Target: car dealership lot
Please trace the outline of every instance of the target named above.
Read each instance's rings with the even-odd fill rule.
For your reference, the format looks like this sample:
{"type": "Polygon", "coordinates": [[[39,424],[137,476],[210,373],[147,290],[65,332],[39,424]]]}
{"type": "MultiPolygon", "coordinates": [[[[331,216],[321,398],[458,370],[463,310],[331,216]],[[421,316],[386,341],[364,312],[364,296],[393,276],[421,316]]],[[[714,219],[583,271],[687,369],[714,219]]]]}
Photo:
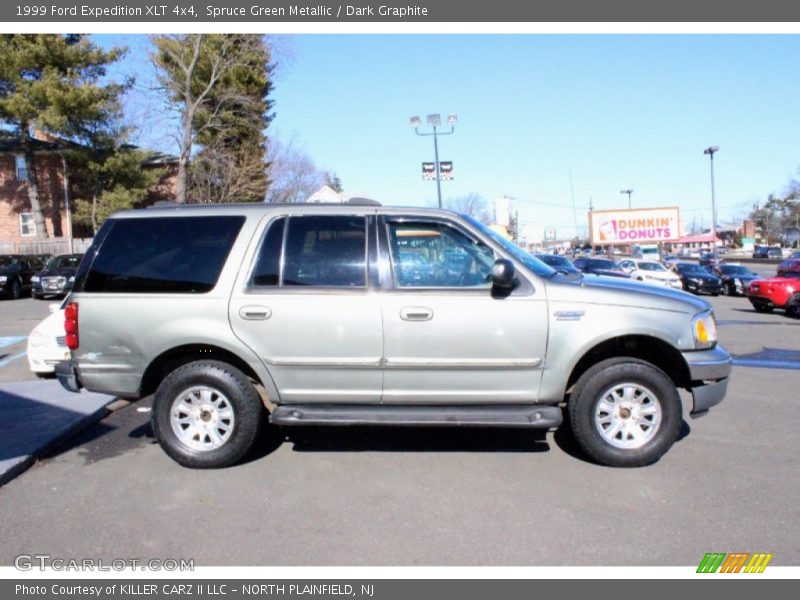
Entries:
{"type": "MultiPolygon", "coordinates": [[[[696,565],[706,552],[758,551],[775,553],[772,564],[799,564],[800,550],[796,541],[798,473],[796,442],[800,372],[792,367],[800,364],[800,320],[756,313],[745,298],[709,298],[716,309],[722,344],[738,357],[727,398],[705,418],[685,421],[684,436],[660,462],[648,468],[628,470],[602,468],[574,458],[577,452],[566,431],[546,435],[528,431],[499,430],[301,428],[267,433],[248,462],[222,471],[191,471],[174,464],[154,443],[144,400],[115,412],[0,490],[0,564],[11,564],[16,554],[37,552],[66,557],[188,557],[203,565],[372,565],[552,565],[696,565]]],[[[47,303],[22,300],[3,303],[0,337],[24,336],[47,312],[47,303]]],[[[1,381],[31,378],[24,357],[0,367],[1,381]]],[[[12,356],[20,350],[19,342],[0,352],[12,356]]]]}

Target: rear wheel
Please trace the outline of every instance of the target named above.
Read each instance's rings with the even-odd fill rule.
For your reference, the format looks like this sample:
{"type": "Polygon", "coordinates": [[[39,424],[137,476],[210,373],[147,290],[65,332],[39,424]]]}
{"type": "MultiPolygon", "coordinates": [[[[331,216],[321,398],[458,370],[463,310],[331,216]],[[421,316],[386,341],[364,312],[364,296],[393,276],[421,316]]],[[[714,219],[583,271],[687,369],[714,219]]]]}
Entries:
{"type": "Polygon", "coordinates": [[[646,362],[633,358],[623,357],[602,361],[583,374],[576,384],[569,402],[569,417],[577,443],[591,459],[602,465],[618,467],[638,467],[654,463],[672,446],[679,434],[682,417],[682,405],[675,385],[661,370],[646,362]]]}
{"type": "Polygon", "coordinates": [[[250,450],[258,438],[264,418],[264,408],[259,395],[250,381],[241,371],[226,363],[215,361],[196,361],[178,368],[164,379],[155,393],[152,420],[154,432],[163,450],[179,464],[192,468],[218,468],[234,464],[250,450]]]}

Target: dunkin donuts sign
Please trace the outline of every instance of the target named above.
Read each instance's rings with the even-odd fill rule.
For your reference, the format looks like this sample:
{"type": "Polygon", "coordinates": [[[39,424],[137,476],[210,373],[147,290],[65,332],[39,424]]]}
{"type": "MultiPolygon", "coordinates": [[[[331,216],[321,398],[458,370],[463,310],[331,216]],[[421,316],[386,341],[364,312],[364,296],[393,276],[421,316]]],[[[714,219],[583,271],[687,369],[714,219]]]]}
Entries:
{"type": "Polygon", "coordinates": [[[594,211],[589,213],[591,244],[596,245],[610,244],[653,243],[674,240],[680,238],[679,215],[679,209],[675,207],[662,208],[602,211],[594,211]]]}

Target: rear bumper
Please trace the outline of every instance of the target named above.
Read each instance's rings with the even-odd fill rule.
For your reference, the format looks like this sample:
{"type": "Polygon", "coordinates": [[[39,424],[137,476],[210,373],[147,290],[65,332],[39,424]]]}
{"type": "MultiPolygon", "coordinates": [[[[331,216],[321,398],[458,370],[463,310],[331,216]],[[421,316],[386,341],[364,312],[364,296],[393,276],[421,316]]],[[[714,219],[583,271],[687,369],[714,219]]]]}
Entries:
{"type": "Polygon", "coordinates": [[[683,355],[689,369],[691,383],[690,388],[693,398],[693,408],[690,414],[694,417],[703,415],[713,406],[721,402],[726,393],[732,367],[732,358],[726,350],[719,345],[712,349],[703,351],[684,352],[683,355]]]}
{"type": "Polygon", "coordinates": [[[71,361],[61,361],[54,366],[55,374],[60,384],[67,390],[73,392],[80,392],[83,386],[81,384],[77,370],[73,365],[71,361]]]}

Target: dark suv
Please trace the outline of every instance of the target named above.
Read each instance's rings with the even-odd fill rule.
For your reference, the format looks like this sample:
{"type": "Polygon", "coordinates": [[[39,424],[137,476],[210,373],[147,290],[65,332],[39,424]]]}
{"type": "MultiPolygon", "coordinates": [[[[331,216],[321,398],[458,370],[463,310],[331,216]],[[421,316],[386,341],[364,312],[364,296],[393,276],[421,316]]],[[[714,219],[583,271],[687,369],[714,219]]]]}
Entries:
{"type": "Polygon", "coordinates": [[[70,291],[83,254],[66,254],[51,258],[47,263],[44,269],[32,277],[31,296],[38,299],[48,296],[64,296],[70,291]]]}
{"type": "Polygon", "coordinates": [[[752,257],[754,258],[776,258],[780,259],[783,257],[781,248],[777,247],[758,246],[754,250],[752,257]]]}

